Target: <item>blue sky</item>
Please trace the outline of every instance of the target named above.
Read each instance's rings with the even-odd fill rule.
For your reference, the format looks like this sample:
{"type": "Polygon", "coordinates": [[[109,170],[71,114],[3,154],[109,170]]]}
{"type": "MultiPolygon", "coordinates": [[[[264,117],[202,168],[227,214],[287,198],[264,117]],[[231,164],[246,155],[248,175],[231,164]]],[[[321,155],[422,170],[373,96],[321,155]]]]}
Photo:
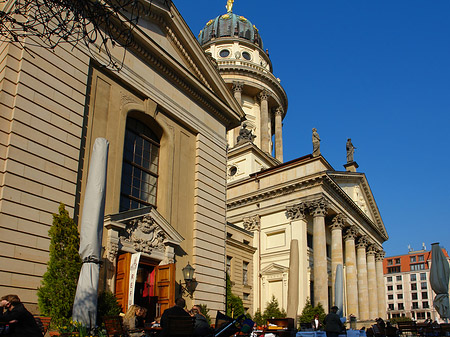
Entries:
{"type": "MultiPolygon", "coordinates": [[[[408,253],[408,245],[419,250],[424,242],[428,250],[433,242],[440,242],[443,247],[450,249],[450,221],[447,215],[450,208],[450,180],[445,176],[450,164],[449,152],[450,139],[450,0],[305,0],[293,1],[235,0],[233,12],[249,19],[259,30],[265,48],[269,49],[275,76],[279,78],[288,95],[289,105],[283,128],[284,136],[284,160],[288,161],[312,152],[311,129],[316,126],[322,140],[321,147],[322,154],[336,170],[342,170],[346,159],[345,142],[350,137],[355,147],[355,159],[360,166],[358,171],[366,174],[390,238],[384,245],[388,256],[408,253]]],[[[196,36],[208,20],[226,12],[226,0],[173,1],[196,36]]]]}

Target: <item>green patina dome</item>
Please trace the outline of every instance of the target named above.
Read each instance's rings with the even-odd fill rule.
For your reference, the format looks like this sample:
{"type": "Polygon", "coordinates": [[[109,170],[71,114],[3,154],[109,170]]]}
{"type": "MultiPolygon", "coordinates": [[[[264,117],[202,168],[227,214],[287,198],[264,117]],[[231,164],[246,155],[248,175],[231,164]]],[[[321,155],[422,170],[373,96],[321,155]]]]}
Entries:
{"type": "Polygon", "coordinates": [[[261,48],[263,48],[262,40],[257,29],[249,20],[242,16],[237,15],[231,12],[227,13],[209,21],[203,29],[199,32],[198,41],[202,45],[210,41],[214,38],[225,37],[237,37],[245,39],[257,45],[261,48]]]}

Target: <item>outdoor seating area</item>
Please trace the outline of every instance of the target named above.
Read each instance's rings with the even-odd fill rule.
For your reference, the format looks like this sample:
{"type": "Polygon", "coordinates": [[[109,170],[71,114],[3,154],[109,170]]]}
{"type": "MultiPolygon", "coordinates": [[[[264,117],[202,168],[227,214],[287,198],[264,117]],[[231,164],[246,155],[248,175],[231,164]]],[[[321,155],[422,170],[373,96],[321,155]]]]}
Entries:
{"type": "Polygon", "coordinates": [[[125,337],[129,336],[128,333],[124,327],[123,322],[123,318],[120,316],[107,316],[103,317],[103,323],[104,321],[107,336],[118,337],[125,336],[125,337]]]}

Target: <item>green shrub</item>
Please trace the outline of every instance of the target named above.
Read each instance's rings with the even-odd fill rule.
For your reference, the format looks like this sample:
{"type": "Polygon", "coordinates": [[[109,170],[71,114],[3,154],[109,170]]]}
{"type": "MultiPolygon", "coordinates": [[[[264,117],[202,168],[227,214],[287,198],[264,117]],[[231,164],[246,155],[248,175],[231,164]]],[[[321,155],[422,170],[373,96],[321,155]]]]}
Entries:
{"type": "Polygon", "coordinates": [[[318,306],[314,307],[312,305],[309,298],[307,298],[305,305],[299,318],[299,323],[309,323],[313,320],[315,315],[318,314],[319,316],[319,321],[323,323],[324,317],[325,319],[326,314],[321,303],[319,302],[318,306]]]}
{"type": "Polygon", "coordinates": [[[47,270],[43,277],[41,286],[38,290],[38,303],[41,314],[52,317],[52,323],[57,325],[66,324],[70,321],[79,273],[81,268],[81,259],[78,252],[80,241],[78,229],[76,225],[65,208],[64,204],[61,203],[59,207],[59,214],[53,214],[53,223],[49,230],[50,243],[49,252],[50,257],[47,266],[47,270]]]}
{"type": "Polygon", "coordinates": [[[271,301],[267,303],[267,305],[263,313],[263,318],[266,322],[267,319],[278,318],[285,318],[287,315],[284,309],[280,309],[279,307],[278,300],[274,297],[276,296],[272,295],[271,301]]]}
{"type": "Polygon", "coordinates": [[[97,325],[101,325],[104,316],[114,316],[119,315],[121,311],[121,307],[117,301],[117,299],[113,293],[109,291],[105,291],[100,294],[98,298],[97,311],[97,325]]]}
{"type": "Polygon", "coordinates": [[[412,318],[404,316],[400,317],[395,317],[390,319],[390,323],[393,325],[394,325],[398,322],[405,322],[412,321],[412,318]]]}

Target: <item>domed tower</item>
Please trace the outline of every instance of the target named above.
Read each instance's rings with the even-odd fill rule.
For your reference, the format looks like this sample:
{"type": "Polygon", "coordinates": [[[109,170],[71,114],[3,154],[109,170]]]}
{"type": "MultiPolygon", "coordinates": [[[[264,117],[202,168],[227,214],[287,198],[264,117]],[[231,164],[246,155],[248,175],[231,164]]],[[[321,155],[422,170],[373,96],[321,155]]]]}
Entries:
{"type": "Polygon", "coordinates": [[[229,131],[228,136],[229,150],[229,179],[234,179],[278,164],[283,161],[282,122],[287,110],[287,97],[279,79],[274,76],[268,49],[264,50],[262,39],[257,28],[246,18],[232,12],[232,1],[228,0],[227,13],[208,21],[206,25],[200,32],[198,39],[204,49],[217,63],[218,70],[241,106],[246,115],[246,120],[242,123],[246,130],[239,128],[229,131]],[[249,158],[247,150],[244,157],[244,147],[252,147],[253,158],[249,158]],[[242,157],[247,158],[244,165],[242,157]],[[242,164],[233,164],[233,160],[242,164]]]}

